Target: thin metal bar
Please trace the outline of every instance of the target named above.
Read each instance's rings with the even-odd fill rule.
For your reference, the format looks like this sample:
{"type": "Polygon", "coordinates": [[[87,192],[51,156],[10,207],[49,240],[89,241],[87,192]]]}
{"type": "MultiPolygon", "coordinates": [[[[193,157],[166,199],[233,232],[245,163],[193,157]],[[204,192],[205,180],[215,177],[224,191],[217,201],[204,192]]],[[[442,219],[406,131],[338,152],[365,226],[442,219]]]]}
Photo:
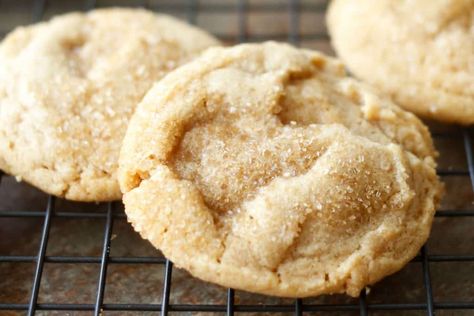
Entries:
{"type": "Polygon", "coordinates": [[[86,1],[85,10],[87,11],[91,10],[95,8],[97,4],[97,0],[88,0],[86,1]]]}
{"type": "Polygon", "coordinates": [[[474,302],[443,302],[439,303],[435,303],[434,305],[436,309],[474,309],[474,302]]]}
{"type": "Polygon", "coordinates": [[[239,0],[238,3],[237,9],[238,21],[238,42],[241,43],[246,42],[247,38],[247,15],[248,7],[247,0],[239,0]]]}
{"type": "Polygon", "coordinates": [[[27,310],[28,308],[28,304],[9,303],[0,303],[0,310],[27,310]]]}
{"type": "Polygon", "coordinates": [[[290,0],[289,3],[289,28],[288,41],[294,45],[298,46],[300,42],[299,21],[300,5],[299,0],[290,0]]]}
{"type": "Polygon", "coordinates": [[[172,269],[173,264],[170,260],[166,260],[165,273],[164,277],[163,294],[161,310],[161,314],[162,316],[166,316],[168,313],[170,305],[169,306],[170,293],[171,289],[172,269]]]}
{"type": "Polygon", "coordinates": [[[474,261],[474,255],[428,255],[430,256],[427,256],[429,262],[465,262],[474,261]]]}
{"type": "Polygon", "coordinates": [[[198,4],[197,0],[188,0],[187,17],[189,23],[195,25],[197,21],[198,4]]]}
{"type": "Polygon", "coordinates": [[[227,296],[226,315],[229,316],[233,316],[234,314],[234,298],[235,294],[233,289],[229,288],[227,292],[227,296]]]}
{"type": "Polygon", "coordinates": [[[42,211],[0,211],[0,217],[44,217],[46,214],[46,212],[42,211]]]}
{"type": "MultiPolygon", "coordinates": [[[[106,218],[108,214],[104,213],[80,212],[55,212],[55,217],[62,218],[79,218],[83,219],[92,218],[106,218]]],[[[45,211],[0,211],[0,217],[45,217],[45,211]]],[[[126,219],[126,215],[123,213],[118,214],[114,214],[114,219],[126,219]]]]}
{"type": "Polygon", "coordinates": [[[435,214],[435,216],[440,217],[457,217],[470,216],[474,216],[474,211],[472,210],[448,210],[440,210],[442,211],[437,211],[435,214]]]}
{"type": "Polygon", "coordinates": [[[40,245],[37,257],[35,273],[34,277],[28,309],[27,315],[30,316],[34,315],[36,308],[38,296],[44,264],[44,260],[46,252],[48,242],[50,226],[52,213],[54,212],[55,201],[55,197],[49,195],[48,200],[41,238],[40,245]]]}
{"type": "MultiPolygon", "coordinates": [[[[294,305],[235,305],[235,311],[244,312],[290,312],[294,310],[294,305]]],[[[103,304],[103,310],[116,311],[160,311],[162,308],[162,304],[103,304]]],[[[226,305],[207,305],[178,304],[174,305],[169,305],[169,311],[180,312],[192,312],[196,311],[211,312],[226,312],[226,305]]],[[[426,310],[428,304],[420,303],[402,303],[398,304],[369,304],[368,308],[375,311],[390,310],[426,310]]],[[[90,311],[94,311],[94,304],[58,304],[46,303],[37,305],[37,310],[90,311]]],[[[360,309],[359,305],[353,304],[326,304],[324,305],[305,305],[305,311],[356,311],[360,309]]],[[[451,309],[474,309],[474,302],[445,302],[433,304],[436,309],[450,310],[451,309]]],[[[28,310],[28,304],[0,304],[0,310],[28,310]]]]}
{"type": "Polygon", "coordinates": [[[303,314],[303,308],[302,299],[296,299],[295,302],[295,316],[302,316],[303,314]]]}
{"type": "MultiPolygon", "coordinates": [[[[85,264],[89,263],[92,264],[101,264],[103,258],[99,257],[94,257],[86,256],[82,257],[62,256],[44,256],[44,262],[48,263],[52,263],[85,264]]],[[[155,257],[108,257],[108,264],[166,264],[166,258],[155,257]]],[[[36,256],[0,256],[0,262],[21,262],[23,263],[36,262],[36,256]]]]}
{"type": "Polygon", "coordinates": [[[367,290],[363,289],[360,294],[359,298],[359,302],[360,314],[362,316],[366,316],[368,315],[368,311],[366,297],[366,291],[367,290]]]}
{"type": "Polygon", "coordinates": [[[166,263],[166,259],[162,257],[109,257],[109,263],[116,264],[164,264],[166,263]]]}
{"type": "Polygon", "coordinates": [[[36,22],[41,21],[42,18],[44,14],[45,8],[47,3],[46,0],[33,0],[33,9],[32,16],[33,22],[36,22]]]}
{"type": "Polygon", "coordinates": [[[430,316],[434,316],[433,297],[430,273],[429,264],[427,254],[427,249],[426,245],[422,247],[421,252],[422,263],[423,275],[423,279],[426,292],[426,297],[427,301],[426,306],[427,315],[430,316]]]}
{"type": "Polygon", "coordinates": [[[474,160],[472,148],[472,143],[470,133],[467,129],[463,131],[463,137],[466,155],[467,162],[468,166],[471,183],[474,192],[474,160]]]}
{"type": "MultiPolygon", "coordinates": [[[[108,264],[166,264],[166,259],[161,257],[108,257],[108,264]]],[[[98,257],[82,256],[84,257],[62,256],[44,256],[44,262],[49,263],[83,263],[100,264],[102,259],[98,257]]],[[[474,261],[474,255],[429,255],[426,259],[430,262],[469,262],[474,261]]],[[[22,263],[36,262],[36,256],[0,256],[0,262],[24,262],[22,263]]],[[[417,256],[410,262],[422,262],[422,256],[417,256]]]]}
{"type": "Polygon", "coordinates": [[[437,170],[437,174],[440,176],[469,176],[469,171],[467,170],[448,170],[440,169],[442,170],[437,170]]]}
{"type": "Polygon", "coordinates": [[[111,237],[113,226],[113,222],[114,202],[108,203],[107,217],[104,235],[103,249],[101,258],[101,262],[97,293],[96,298],[94,313],[95,316],[100,316],[102,307],[107,274],[108,258],[110,253],[110,249],[111,237]]]}

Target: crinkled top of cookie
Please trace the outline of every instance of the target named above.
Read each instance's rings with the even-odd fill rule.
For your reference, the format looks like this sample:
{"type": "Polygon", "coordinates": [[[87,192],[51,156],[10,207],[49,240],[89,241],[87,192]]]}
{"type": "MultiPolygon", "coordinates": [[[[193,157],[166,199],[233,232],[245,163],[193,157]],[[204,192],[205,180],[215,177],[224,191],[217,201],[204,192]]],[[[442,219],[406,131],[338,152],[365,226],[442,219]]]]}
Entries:
{"type": "Polygon", "coordinates": [[[316,52],[297,49],[285,44],[269,42],[262,44],[249,44],[228,48],[209,49],[203,56],[169,74],[149,91],[133,116],[121,151],[119,177],[128,218],[135,228],[178,265],[200,278],[234,288],[282,296],[303,296],[340,292],[357,295],[363,287],[398,269],[415,255],[428,236],[440,187],[434,168],[434,150],[427,128],[413,115],[402,110],[385,98],[379,97],[368,87],[346,76],[342,63],[316,52]]]}
{"type": "Polygon", "coordinates": [[[338,54],[354,74],[378,87],[392,96],[402,106],[415,113],[442,121],[469,124],[474,124],[474,0],[406,0],[402,1],[392,0],[333,0],[330,6],[327,20],[333,44],[338,54]]]}
{"type": "Polygon", "coordinates": [[[95,10],[88,13],[72,13],[54,18],[50,21],[16,29],[0,44],[0,167],[50,193],[75,200],[92,201],[119,199],[121,195],[116,178],[119,151],[129,118],[140,100],[153,83],[165,74],[209,46],[219,44],[216,40],[206,33],[173,18],[139,9],[124,9],[115,8],[95,10]]]}

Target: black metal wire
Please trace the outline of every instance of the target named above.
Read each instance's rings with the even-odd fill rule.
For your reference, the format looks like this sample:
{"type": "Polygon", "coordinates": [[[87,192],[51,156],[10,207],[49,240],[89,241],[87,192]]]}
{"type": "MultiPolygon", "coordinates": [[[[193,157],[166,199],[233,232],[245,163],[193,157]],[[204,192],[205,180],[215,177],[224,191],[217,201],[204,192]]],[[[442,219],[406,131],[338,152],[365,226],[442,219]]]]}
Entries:
{"type": "MultiPolygon", "coordinates": [[[[79,264],[83,263],[100,264],[102,261],[101,257],[81,256],[44,256],[44,262],[49,263],[74,263],[79,264]]],[[[161,257],[109,257],[108,264],[166,264],[166,259],[161,257]]],[[[467,262],[474,261],[474,255],[430,255],[426,257],[429,262],[467,262]]],[[[36,262],[36,256],[0,256],[0,262],[18,262],[27,263],[36,262]]],[[[422,262],[422,256],[417,256],[411,262],[422,262]]]]}
{"type": "Polygon", "coordinates": [[[474,216],[474,211],[472,210],[439,210],[441,211],[437,211],[435,215],[437,217],[467,217],[474,216]]]}
{"type": "Polygon", "coordinates": [[[295,316],[302,316],[303,314],[303,304],[302,299],[296,299],[295,302],[295,316]]]}
{"type": "Polygon", "coordinates": [[[113,227],[113,222],[114,202],[108,203],[107,217],[104,236],[103,251],[102,251],[100,271],[96,299],[94,314],[95,316],[99,316],[101,312],[102,307],[107,274],[107,269],[110,251],[111,236],[113,227]]]}
{"type": "Polygon", "coordinates": [[[470,131],[466,129],[466,130],[463,131],[463,139],[465,148],[466,156],[471,184],[474,192],[474,159],[472,147],[472,142],[471,138],[470,131]]]}
{"type": "Polygon", "coordinates": [[[427,247],[426,245],[422,247],[421,252],[422,263],[423,275],[423,279],[426,292],[426,301],[427,299],[426,307],[427,315],[429,316],[433,316],[434,314],[434,310],[433,295],[431,281],[430,271],[429,264],[427,257],[427,247]]]}
{"type": "Polygon", "coordinates": [[[366,291],[367,290],[363,289],[360,294],[359,298],[359,302],[360,316],[367,316],[368,314],[366,296],[366,291]]]}
{"type": "Polygon", "coordinates": [[[169,260],[166,260],[166,262],[164,278],[163,295],[161,309],[161,314],[162,316],[166,316],[167,315],[170,308],[169,304],[171,288],[172,274],[173,263],[169,260]]]}
{"type": "MultiPolygon", "coordinates": [[[[225,313],[227,308],[226,305],[194,304],[168,304],[168,312],[221,312],[225,313]]],[[[295,308],[293,305],[234,305],[235,312],[293,312],[295,308]]],[[[103,311],[162,311],[162,304],[133,304],[103,304],[103,311]]],[[[368,304],[367,307],[372,311],[390,311],[413,310],[426,310],[427,306],[423,303],[400,303],[398,304],[368,304]]],[[[359,304],[322,304],[320,305],[304,305],[304,312],[315,312],[356,311],[360,310],[359,304]]],[[[46,303],[44,304],[37,304],[37,310],[85,311],[94,311],[95,304],[62,304],[46,303]]],[[[441,302],[433,304],[436,310],[461,310],[474,309],[474,302],[441,302]]],[[[28,310],[28,304],[0,304],[0,310],[28,310]]]]}
{"type": "Polygon", "coordinates": [[[33,5],[32,18],[33,22],[37,22],[41,20],[43,16],[46,6],[46,1],[48,0],[33,0],[33,5]]]}
{"type": "Polygon", "coordinates": [[[44,264],[44,260],[46,252],[48,242],[49,234],[52,212],[54,211],[55,199],[53,196],[49,196],[47,205],[45,218],[42,231],[40,245],[38,254],[36,258],[36,265],[34,278],[32,287],[30,300],[27,314],[30,316],[34,315],[36,308],[38,296],[42,275],[44,264]]]}
{"type": "Polygon", "coordinates": [[[234,314],[234,294],[235,296],[234,290],[229,288],[227,291],[227,295],[226,314],[228,316],[233,316],[234,314]]]}
{"type": "Polygon", "coordinates": [[[289,3],[289,28],[288,41],[294,45],[298,46],[300,43],[299,21],[299,16],[300,5],[299,0],[290,0],[289,3]]]}
{"type": "MultiPolygon", "coordinates": [[[[95,218],[107,218],[107,213],[83,212],[55,212],[55,217],[64,218],[74,218],[78,219],[95,218]]],[[[0,211],[0,218],[3,217],[44,217],[46,212],[42,211],[0,211]]],[[[116,219],[122,219],[122,220],[126,219],[126,215],[123,213],[115,214],[112,216],[116,219]]]]}
{"type": "MultiPolygon", "coordinates": [[[[84,257],[72,256],[44,256],[44,262],[49,263],[70,263],[81,264],[83,263],[100,264],[102,263],[102,257],[82,256],[84,257]]],[[[156,257],[108,257],[107,264],[166,264],[166,258],[156,257]]],[[[0,256],[0,262],[20,262],[25,263],[36,262],[37,256],[0,256]]]]}
{"type": "MultiPolygon", "coordinates": [[[[110,257],[111,235],[114,220],[125,220],[125,214],[114,210],[113,205],[109,204],[106,212],[64,212],[55,210],[55,198],[49,195],[46,210],[16,210],[0,211],[0,218],[44,218],[39,249],[37,256],[18,256],[0,255],[0,262],[23,262],[35,263],[35,273],[33,278],[30,302],[25,304],[7,303],[0,302],[0,310],[8,310],[27,311],[27,315],[33,315],[36,310],[77,311],[91,311],[97,315],[102,311],[155,311],[165,315],[171,312],[217,312],[232,315],[236,312],[285,312],[301,315],[305,312],[328,312],[359,311],[360,315],[368,315],[370,311],[394,311],[409,310],[426,311],[427,315],[434,315],[437,310],[474,309],[474,301],[466,302],[457,301],[439,302],[434,301],[430,272],[430,262],[474,262],[474,254],[453,255],[429,254],[427,248],[423,247],[419,255],[411,261],[422,266],[426,302],[389,304],[385,303],[372,304],[364,289],[356,302],[349,304],[306,304],[300,299],[295,300],[294,304],[258,305],[235,304],[235,291],[227,288],[227,300],[225,304],[170,304],[173,264],[161,256],[153,257],[110,257]],[[165,266],[164,273],[162,304],[108,304],[103,301],[107,278],[107,269],[110,264],[157,264],[165,266]],[[95,303],[77,304],[61,304],[52,302],[42,303],[38,301],[44,263],[52,264],[65,263],[100,265],[95,303]],[[102,256],[98,257],[84,256],[47,256],[46,253],[52,217],[77,219],[92,218],[106,218],[102,256]]],[[[305,40],[328,40],[327,33],[299,34],[300,11],[315,11],[322,12],[327,4],[312,4],[302,3],[298,0],[288,0],[288,4],[280,3],[254,3],[250,6],[246,0],[239,0],[235,4],[201,3],[197,0],[189,0],[181,2],[151,5],[148,0],[137,0],[141,6],[168,12],[186,12],[188,21],[194,24],[198,21],[197,17],[200,12],[219,14],[226,12],[235,12],[238,18],[238,42],[270,40],[287,40],[296,45],[305,40]],[[247,32],[247,17],[249,9],[255,12],[289,12],[289,33],[254,35],[247,32]]],[[[469,177],[474,191],[474,159],[470,129],[465,130],[434,133],[432,137],[451,140],[462,139],[466,155],[467,170],[438,170],[438,174],[443,177],[456,176],[469,177]]],[[[474,210],[454,210],[438,210],[436,217],[474,217],[474,210]]],[[[48,4],[47,0],[34,0],[32,10],[33,21],[40,21],[48,4]]],[[[97,5],[97,0],[86,0],[84,10],[92,9],[97,5]]],[[[236,37],[226,35],[220,39],[234,41],[236,37]]],[[[0,185],[4,174],[0,172],[0,185]]]]}
{"type": "MultiPolygon", "coordinates": [[[[169,305],[170,312],[226,312],[226,305],[200,305],[183,304],[179,305],[169,305]]],[[[236,305],[236,312],[255,312],[259,313],[268,312],[290,312],[295,308],[291,305],[236,305]]],[[[103,310],[108,311],[161,311],[161,304],[104,304],[103,310]]],[[[367,306],[374,311],[391,311],[414,310],[426,310],[426,304],[406,303],[402,304],[373,304],[367,306]]],[[[94,304],[38,304],[38,310],[84,311],[94,311],[94,304]]],[[[335,305],[310,305],[304,310],[307,312],[315,312],[356,311],[360,309],[358,305],[345,304],[335,305]]],[[[474,303],[458,302],[449,302],[445,303],[438,303],[434,305],[437,310],[461,310],[474,309],[474,303]]],[[[27,310],[27,304],[9,304],[7,309],[0,305],[0,310],[27,310]]]]}
{"type": "Polygon", "coordinates": [[[86,1],[85,10],[87,11],[91,10],[95,8],[97,4],[97,0],[88,0],[86,1]]]}
{"type": "Polygon", "coordinates": [[[187,17],[189,23],[194,25],[197,21],[197,15],[198,9],[199,3],[198,5],[198,0],[188,0],[187,17]]]}
{"type": "Polygon", "coordinates": [[[247,30],[247,15],[248,7],[247,0],[239,0],[238,3],[237,11],[238,21],[238,41],[239,43],[246,42],[248,33],[247,30]]]}

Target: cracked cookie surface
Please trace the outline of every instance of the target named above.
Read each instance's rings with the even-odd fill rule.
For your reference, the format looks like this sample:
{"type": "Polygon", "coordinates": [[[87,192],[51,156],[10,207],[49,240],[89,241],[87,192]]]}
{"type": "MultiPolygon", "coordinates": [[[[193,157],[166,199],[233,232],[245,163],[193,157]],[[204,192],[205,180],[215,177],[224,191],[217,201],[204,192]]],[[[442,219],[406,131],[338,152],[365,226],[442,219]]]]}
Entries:
{"type": "Polygon", "coordinates": [[[54,18],[50,21],[17,29],[7,36],[0,46],[0,168],[32,184],[49,193],[79,201],[99,201],[121,199],[121,194],[116,177],[120,147],[130,117],[139,101],[154,82],[182,63],[187,61],[206,48],[218,44],[217,40],[204,32],[168,16],[154,14],[145,10],[112,8],[95,10],[88,13],[72,13],[54,18]]]}
{"type": "Polygon", "coordinates": [[[378,1],[364,0],[332,0],[328,11],[327,22],[332,43],[339,56],[356,76],[374,85],[394,98],[399,105],[421,116],[447,122],[451,122],[469,125],[474,123],[474,0],[413,0],[405,1],[383,0],[378,1]]]}
{"type": "Polygon", "coordinates": [[[202,279],[230,287],[278,296],[299,297],[330,293],[345,293],[356,296],[362,288],[399,269],[414,256],[428,237],[441,186],[435,173],[434,150],[428,130],[413,114],[404,111],[385,98],[380,98],[368,87],[346,76],[341,62],[312,51],[297,49],[286,44],[269,42],[262,44],[247,44],[229,48],[211,48],[196,60],[173,71],[148,92],[132,117],[120,155],[119,179],[128,218],[136,230],[176,264],[202,279]]]}

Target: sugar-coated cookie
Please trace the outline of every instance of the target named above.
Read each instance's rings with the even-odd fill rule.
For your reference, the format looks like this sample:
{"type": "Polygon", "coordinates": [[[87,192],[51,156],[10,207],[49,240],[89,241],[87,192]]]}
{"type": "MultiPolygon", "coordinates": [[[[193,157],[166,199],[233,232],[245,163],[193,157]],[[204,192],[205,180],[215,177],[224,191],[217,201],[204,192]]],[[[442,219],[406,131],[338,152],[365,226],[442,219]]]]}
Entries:
{"type": "Polygon", "coordinates": [[[398,104],[421,116],[447,122],[452,122],[468,125],[474,123],[474,0],[332,0],[327,17],[328,26],[332,39],[332,43],[337,53],[354,75],[372,84],[394,98],[398,104]]]}
{"type": "Polygon", "coordinates": [[[74,200],[85,201],[99,201],[119,199],[121,195],[116,177],[119,152],[128,121],[135,107],[152,84],[183,62],[187,61],[207,47],[219,44],[214,38],[202,31],[168,16],[159,15],[140,9],[125,9],[113,8],[95,10],[88,13],[72,13],[54,18],[50,21],[16,29],[0,44],[0,168],[52,194],[74,200]]]}
{"type": "Polygon", "coordinates": [[[270,42],[262,44],[247,44],[229,48],[211,48],[200,57],[170,73],[147,93],[131,120],[120,155],[119,179],[128,218],[136,230],[176,264],[199,278],[233,288],[279,296],[300,297],[329,293],[346,293],[356,297],[362,288],[399,269],[414,257],[428,237],[441,187],[435,172],[434,151],[429,131],[416,117],[376,94],[370,88],[347,76],[341,62],[313,51],[297,49],[286,44],[270,42]]]}

